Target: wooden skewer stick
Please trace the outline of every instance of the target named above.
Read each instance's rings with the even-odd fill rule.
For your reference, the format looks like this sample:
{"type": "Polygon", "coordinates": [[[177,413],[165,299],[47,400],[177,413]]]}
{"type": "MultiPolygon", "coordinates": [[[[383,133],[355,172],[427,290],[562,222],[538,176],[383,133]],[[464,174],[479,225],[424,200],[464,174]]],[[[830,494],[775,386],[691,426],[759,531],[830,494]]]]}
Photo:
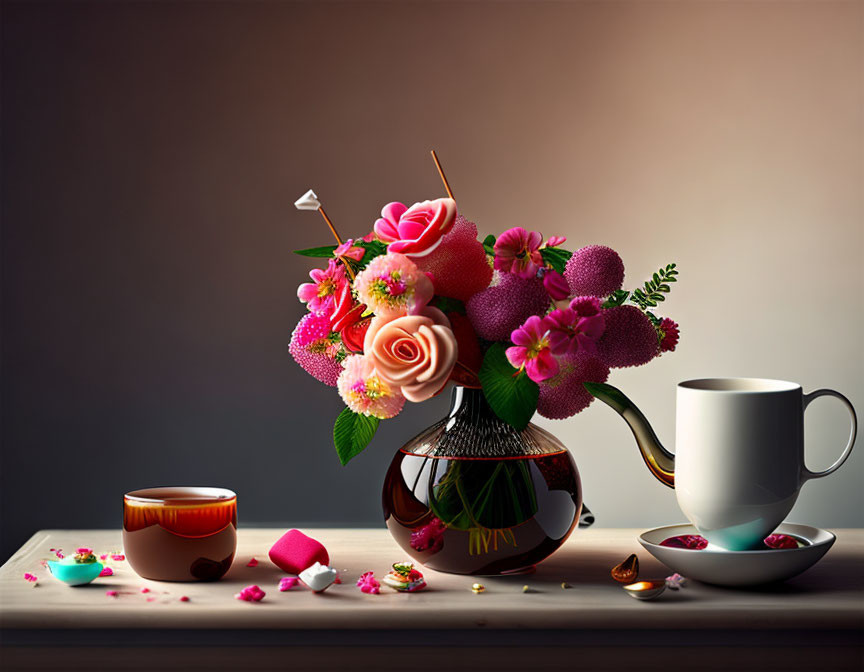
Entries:
{"type": "Polygon", "coordinates": [[[439,174],[449,198],[456,200],[455,199],[437,155],[434,149],[430,151],[434,161],[439,174]]]}
{"type": "MultiPolygon", "coordinates": [[[[326,222],[330,230],[337,242],[337,245],[341,245],[343,242],[335,227],[323,208],[324,207],[319,205],[318,210],[326,222]]],[[[343,264],[352,281],[355,279],[355,274],[350,264],[344,259],[342,259],[343,264]]]]}

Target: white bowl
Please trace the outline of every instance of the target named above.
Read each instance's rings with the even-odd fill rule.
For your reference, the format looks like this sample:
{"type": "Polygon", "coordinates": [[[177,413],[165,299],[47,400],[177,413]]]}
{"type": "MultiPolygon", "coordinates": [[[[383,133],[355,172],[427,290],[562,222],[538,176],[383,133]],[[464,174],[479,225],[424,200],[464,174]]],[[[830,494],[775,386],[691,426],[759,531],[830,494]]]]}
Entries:
{"type": "Polygon", "coordinates": [[[786,580],[799,574],[812,566],[824,556],[837,538],[834,534],[826,530],[799,524],[783,523],[774,532],[794,536],[804,541],[805,545],[795,549],[776,549],[737,551],[729,551],[710,546],[702,550],[666,547],[659,544],[667,538],[682,535],[695,535],[699,534],[693,525],[684,524],[661,527],[643,533],[637,538],[641,545],[656,558],[681,575],[707,583],[725,586],[750,586],[786,580]]]}

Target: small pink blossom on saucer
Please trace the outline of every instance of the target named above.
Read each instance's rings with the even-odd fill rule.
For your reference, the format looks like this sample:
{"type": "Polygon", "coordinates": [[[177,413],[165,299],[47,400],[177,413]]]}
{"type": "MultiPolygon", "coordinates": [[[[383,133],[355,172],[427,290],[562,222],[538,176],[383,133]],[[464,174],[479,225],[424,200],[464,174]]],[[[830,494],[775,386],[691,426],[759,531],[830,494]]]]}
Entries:
{"type": "Polygon", "coordinates": [[[660,542],[660,546],[675,548],[679,548],[691,550],[702,550],[706,548],[708,544],[708,540],[699,535],[681,535],[668,538],[660,542]]]}
{"type": "Polygon", "coordinates": [[[380,594],[380,583],[374,578],[374,574],[371,570],[361,575],[358,580],[356,585],[363,593],[370,594],[380,594]]]}
{"type": "Polygon", "coordinates": [[[299,577],[283,577],[280,581],[278,586],[279,592],[285,592],[289,590],[295,586],[299,583],[299,577]]]}
{"type": "Polygon", "coordinates": [[[259,563],[257,559],[253,557],[249,561],[246,566],[249,567],[257,567],[259,563]]]}
{"type": "Polygon", "coordinates": [[[772,534],[764,539],[764,544],[770,548],[775,549],[797,549],[799,545],[795,538],[788,535],[780,534],[772,534]]]}
{"type": "Polygon", "coordinates": [[[119,594],[117,590],[109,590],[104,594],[109,597],[116,598],[119,594]]]}
{"type": "Polygon", "coordinates": [[[265,597],[266,593],[257,585],[251,585],[244,588],[238,593],[234,597],[239,600],[251,602],[259,602],[265,597]]]}
{"type": "Polygon", "coordinates": [[[111,567],[104,567],[101,571],[99,575],[101,577],[113,576],[114,573],[111,567]]]}

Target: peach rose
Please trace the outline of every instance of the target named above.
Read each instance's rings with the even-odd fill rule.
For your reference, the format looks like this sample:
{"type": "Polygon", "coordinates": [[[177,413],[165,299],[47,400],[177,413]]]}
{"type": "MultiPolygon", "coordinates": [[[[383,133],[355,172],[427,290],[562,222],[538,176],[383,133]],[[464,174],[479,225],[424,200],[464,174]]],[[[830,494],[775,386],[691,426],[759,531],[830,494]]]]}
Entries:
{"type": "Polygon", "coordinates": [[[394,319],[378,316],[373,319],[364,341],[364,352],[371,361],[381,379],[393,386],[401,387],[402,395],[411,402],[421,402],[435,395],[446,383],[456,362],[458,351],[455,336],[445,315],[440,310],[426,306],[422,314],[398,317],[394,319]]]}

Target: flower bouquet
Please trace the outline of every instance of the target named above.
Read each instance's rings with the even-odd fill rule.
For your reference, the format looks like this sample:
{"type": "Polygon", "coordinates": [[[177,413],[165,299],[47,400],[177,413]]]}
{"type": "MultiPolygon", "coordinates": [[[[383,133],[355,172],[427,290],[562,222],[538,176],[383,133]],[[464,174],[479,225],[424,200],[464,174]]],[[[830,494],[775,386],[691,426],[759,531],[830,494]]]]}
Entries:
{"type": "Polygon", "coordinates": [[[297,295],[309,308],[291,336],[290,353],[315,378],[337,389],[346,406],[335,422],[333,438],[342,465],[367,448],[381,421],[398,416],[406,402],[420,403],[438,394],[450,383],[455,384],[451,415],[402,446],[392,463],[384,485],[385,519],[395,538],[412,557],[437,570],[467,573],[495,573],[525,568],[545,558],[565,540],[575,526],[582,504],[579,474],[569,452],[554,436],[529,423],[535,412],[552,419],[569,418],[594,401],[582,383],[605,383],[612,368],[640,366],[677,347],[678,324],[652,312],[665,298],[679,274],[674,263],[661,268],[637,290],[623,290],[624,264],[611,248],[593,244],[571,252],[563,248],[566,239],[517,227],[480,239],[477,226],[462,215],[434,154],[448,197],[413,204],[387,203],[368,234],[343,241],[311,189],[295,205],[300,209],[320,211],[338,244],[296,251],[303,256],[327,258],[326,267],[311,271],[311,282],[300,285],[297,295]]]}

